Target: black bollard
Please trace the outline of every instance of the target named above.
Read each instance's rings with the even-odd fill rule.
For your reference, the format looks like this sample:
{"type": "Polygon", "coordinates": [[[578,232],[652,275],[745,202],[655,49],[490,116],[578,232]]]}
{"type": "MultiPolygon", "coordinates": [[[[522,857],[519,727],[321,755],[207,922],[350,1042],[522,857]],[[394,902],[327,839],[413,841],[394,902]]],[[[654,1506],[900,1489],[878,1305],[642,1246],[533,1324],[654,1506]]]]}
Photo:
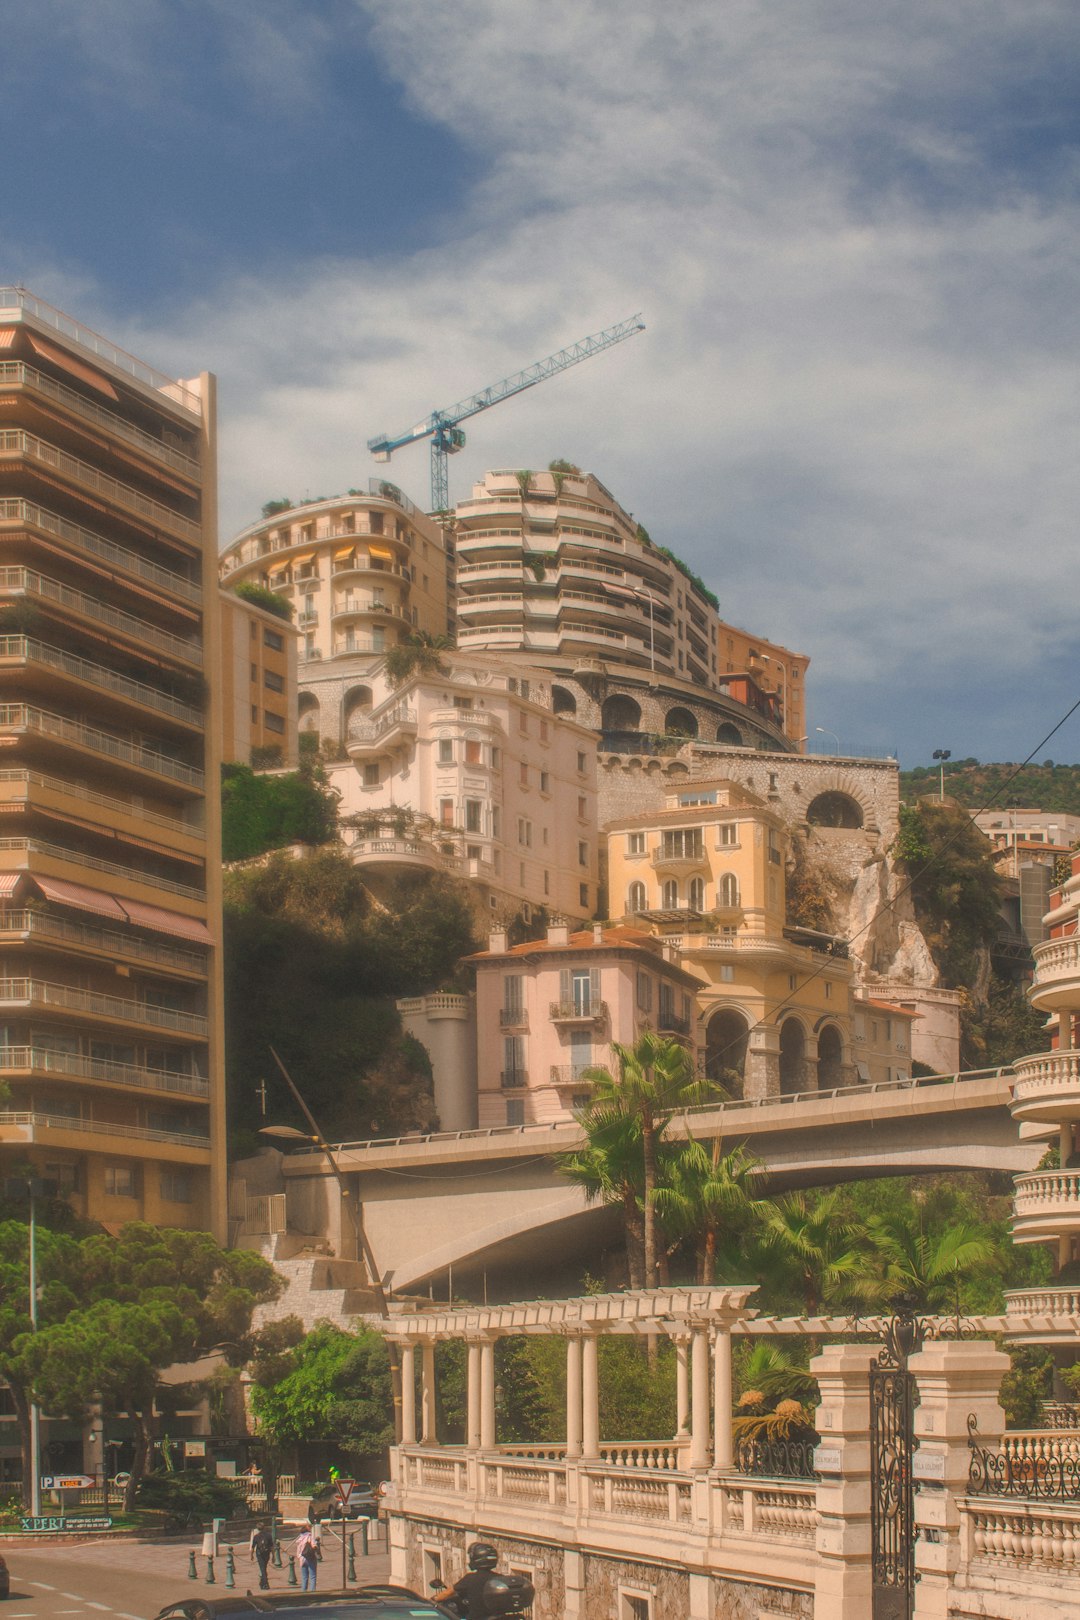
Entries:
{"type": "Polygon", "coordinates": [[[198,1580],[196,1561],[196,1555],[193,1548],[189,1553],[189,1562],[188,1579],[193,1580],[198,1580]]]}
{"type": "Polygon", "coordinates": [[[235,1561],[232,1546],[228,1546],[226,1553],[226,1574],[225,1585],[227,1589],[231,1589],[235,1588],[235,1561]]]}
{"type": "Polygon", "coordinates": [[[287,1585],[294,1587],[298,1584],[297,1580],[295,1562],[295,1557],[290,1555],[288,1561],[288,1574],[287,1585]]]}
{"type": "Polygon", "coordinates": [[[216,1584],[215,1578],[213,1556],[207,1556],[207,1567],[206,1584],[216,1584]]]}

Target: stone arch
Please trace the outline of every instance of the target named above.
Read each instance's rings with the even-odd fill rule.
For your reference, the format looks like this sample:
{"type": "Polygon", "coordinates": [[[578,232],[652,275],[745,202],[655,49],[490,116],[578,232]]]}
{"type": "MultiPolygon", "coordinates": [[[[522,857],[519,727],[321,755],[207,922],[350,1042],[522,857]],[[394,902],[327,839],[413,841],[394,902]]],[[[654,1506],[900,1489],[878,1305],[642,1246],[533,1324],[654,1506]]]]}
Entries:
{"type": "Polygon", "coordinates": [[[312,692],[304,691],[298,695],[298,727],[301,732],[313,732],[318,733],[320,729],[321,707],[318,697],[312,692]]]}
{"type": "Polygon", "coordinates": [[[639,704],[625,693],[615,693],[605,699],[602,707],[601,728],[604,732],[636,732],[640,730],[641,722],[641,709],[639,704]]]}
{"type": "Polygon", "coordinates": [[[844,1083],[843,1068],[843,1038],[840,1030],[835,1024],[825,1023],[818,1033],[817,1085],[819,1090],[835,1089],[844,1083]]]}
{"type": "Polygon", "coordinates": [[[736,726],[730,722],[723,722],[716,729],[716,742],[723,744],[739,747],[745,746],[742,734],[736,726]]]}
{"type": "Polygon", "coordinates": [[[732,1097],[741,1098],[743,1094],[750,1022],[741,1011],[733,1007],[722,1007],[708,1018],[705,1035],[705,1072],[707,1078],[723,1086],[732,1097]]]}
{"type": "Polygon", "coordinates": [[[342,715],[346,732],[353,722],[369,712],[373,705],[373,696],[371,688],[365,685],[359,685],[346,690],[342,700],[342,715]]]}
{"type": "Polygon", "coordinates": [[[662,886],[662,904],[665,910],[678,909],[679,903],[678,882],[674,879],[665,879],[662,886]]]}
{"type": "Polygon", "coordinates": [[[807,807],[806,820],[810,825],[828,828],[840,828],[850,830],[858,830],[864,826],[864,814],[862,805],[850,794],[838,789],[830,789],[818,794],[807,807]]]}
{"type": "Polygon", "coordinates": [[[568,689],[560,685],[553,685],[551,689],[552,710],[554,714],[560,714],[577,715],[577,702],[572,692],[568,689]]]}
{"type": "Polygon", "coordinates": [[[681,705],[675,705],[665,713],[664,728],[667,735],[681,735],[691,738],[696,738],[700,732],[697,719],[690,709],[681,705]]]}
{"type": "Polygon", "coordinates": [[[781,1095],[791,1095],[808,1090],[807,1042],[806,1031],[800,1019],[790,1016],[785,1019],[780,1028],[779,1057],[779,1079],[781,1095]]]}
{"type": "Polygon", "coordinates": [[[639,880],[631,883],[628,887],[626,909],[627,915],[632,915],[642,912],[647,909],[647,894],[645,884],[639,880]]]}

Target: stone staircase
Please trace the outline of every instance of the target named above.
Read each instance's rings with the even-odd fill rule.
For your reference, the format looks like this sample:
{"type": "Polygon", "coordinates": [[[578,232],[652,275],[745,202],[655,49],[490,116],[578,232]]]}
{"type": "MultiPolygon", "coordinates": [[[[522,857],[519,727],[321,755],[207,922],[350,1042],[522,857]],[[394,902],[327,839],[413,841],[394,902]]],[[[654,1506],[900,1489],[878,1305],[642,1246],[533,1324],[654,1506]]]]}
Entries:
{"type": "Polygon", "coordinates": [[[256,1307],[252,1325],[256,1329],[291,1316],[299,1317],[307,1331],[323,1320],[345,1330],[354,1330],[357,1317],[378,1316],[375,1294],[367,1285],[363,1264],[333,1256],[316,1240],[308,1240],[308,1246],[297,1249],[295,1236],[281,1233],[264,1237],[256,1244],[248,1243],[243,1246],[256,1248],[286,1281],[286,1286],[278,1300],[256,1307]]]}

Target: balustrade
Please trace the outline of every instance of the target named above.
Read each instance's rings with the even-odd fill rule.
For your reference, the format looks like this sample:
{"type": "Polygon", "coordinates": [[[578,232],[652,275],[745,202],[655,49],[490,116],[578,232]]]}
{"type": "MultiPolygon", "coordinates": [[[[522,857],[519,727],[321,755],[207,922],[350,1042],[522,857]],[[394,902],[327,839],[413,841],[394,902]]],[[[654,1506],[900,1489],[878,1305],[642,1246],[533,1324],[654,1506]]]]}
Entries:
{"type": "Polygon", "coordinates": [[[960,1568],[966,1563],[972,1576],[992,1577],[999,1575],[1014,1580],[1019,1573],[1075,1576],[1080,1567],[1080,1508],[1072,1504],[1019,1506],[1015,1504],[963,1499],[958,1503],[961,1520],[961,1544],[966,1554],[960,1568]]]}

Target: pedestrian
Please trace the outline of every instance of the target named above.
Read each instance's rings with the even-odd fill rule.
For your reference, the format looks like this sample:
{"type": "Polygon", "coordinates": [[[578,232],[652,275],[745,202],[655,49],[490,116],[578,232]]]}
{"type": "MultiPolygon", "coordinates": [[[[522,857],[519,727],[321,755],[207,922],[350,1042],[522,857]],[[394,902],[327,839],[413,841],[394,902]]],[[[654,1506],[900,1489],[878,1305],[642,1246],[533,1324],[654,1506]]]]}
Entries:
{"type": "Polygon", "coordinates": [[[307,1527],[298,1538],[295,1550],[300,1561],[301,1573],[301,1587],[303,1591],[315,1591],[317,1587],[317,1566],[320,1555],[318,1543],[313,1533],[313,1527],[307,1527]]]}
{"type": "Polygon", "coordinates": [[[251,1558],[257,1562],[260,1576],[259,1587],[264,1590],[269,1589],[268,1570],[269,1561],[273,1551],[274,1542],[270,1531],[265,1527],[258,1527],[250,1538],[251,1558]]]}

